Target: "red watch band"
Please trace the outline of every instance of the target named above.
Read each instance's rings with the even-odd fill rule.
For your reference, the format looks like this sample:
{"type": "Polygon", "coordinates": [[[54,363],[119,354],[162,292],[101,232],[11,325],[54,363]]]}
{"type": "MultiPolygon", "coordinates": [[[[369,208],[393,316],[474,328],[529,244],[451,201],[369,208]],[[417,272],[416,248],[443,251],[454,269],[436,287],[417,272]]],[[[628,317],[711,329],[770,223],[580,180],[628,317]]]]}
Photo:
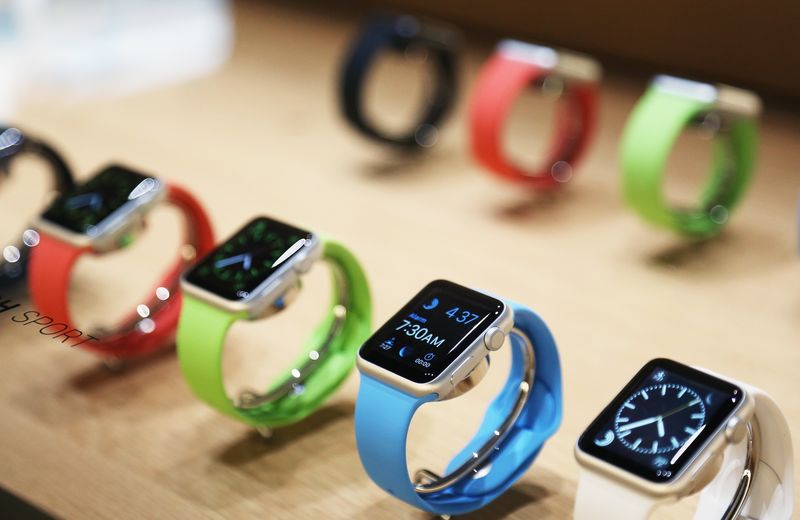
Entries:
{"type": "MultiPolygon", "coordinates": [[[[155,288],[163,287],[169,289],[169,297],[162,291],[161,298],[146,298],[159,303],[151,307],[146,323],[135,311],[121,321],[124,325],[120,332],[82,343],[79,347],[96,353],[102,356],[123,359],[143,356],[167,346],[173,341],[178,321],[182,299],[178,286],[179,278],[186,266],[186,261],[180,256],[155,288]]],[[[41,313],[63,323],[72,324],[68,299],[69,286],[73,267],[82,254],[90,252],[90,248],[79,248],[41,232],[39,245],[32,249],[29,268],[29,289],[34,304],[41,313]]],[[[195,248],[194,258],[198,259],[210,251],[214,245],[213,233],[209,219],[199,202],[185,190],[173,185],[167,185],[167,201],[181,209],[186,219],[186,242],[195,248]]]]}
{"type": "Polygon", "coordinates": [[[537,190],[550,190],[558,187],[569,179],[561,179],[552,174],[552,167],[561,160],[573,167],[584,151],[594,128],[596,116],[597,93],[594,84],[578,82],[568,84],[565,97],[566,102],[557,113],[557,119],[554,137],[542,169],[537,171],[528,171],[514,164],[503,155],[502,144],[503,128],[513,104],[522,91],[534,82],[552,73],[534,64],[509,58],[497,51],[488,61],[480,72],[472,95],[470,107],[470,134],[472,151],[476,160],[504,179],[525,184],[537,190]]]}

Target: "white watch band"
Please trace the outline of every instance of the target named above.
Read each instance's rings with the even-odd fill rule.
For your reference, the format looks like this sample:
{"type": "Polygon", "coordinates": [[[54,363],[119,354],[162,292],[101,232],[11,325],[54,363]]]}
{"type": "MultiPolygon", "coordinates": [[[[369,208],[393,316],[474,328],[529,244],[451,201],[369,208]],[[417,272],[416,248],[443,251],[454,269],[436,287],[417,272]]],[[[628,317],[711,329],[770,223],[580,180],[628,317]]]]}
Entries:
{"type": "MultiPolygon", "coordinates": [[[[755,431],[758,458],[748,496],[741,511],[740,518],[766,520],[790,520],[794,509],[794,484],[793,451],[789,427],[779,408],[769,395],[756,388],[739,383],[755,400],[755,413],[751,424],[755,431]]],[[[574,514],[575,520],[646,520],[657,506],[667,503],[670,499],[662,501],[593,471],[584,468],[581,473],[577,493],[574,514]]],[[[726,449],[722,468],[716,477],[702,490],[695,520],[715,520],[721,518],[729,506],[742,477],[742,472],[747,455],[747,439],[726,449]]]]}
{"type": "MultiPolygon", "coordinates": [[[[758,438],[758,459],[748,497],[740,513],[741,518],[767,520],[787,520],[791,518],[794,508],[794,478],[793,449],[789,426],[777,405],[770,396],[757,388],[739,383],[755,400],[756,405],[752,425],[758,438]]],[[[702,491],[695,519],[718,518],[727,507],[739,482],[746,455],[746,441],[725,451],[725,464],[718,476],[702,491]]]]}

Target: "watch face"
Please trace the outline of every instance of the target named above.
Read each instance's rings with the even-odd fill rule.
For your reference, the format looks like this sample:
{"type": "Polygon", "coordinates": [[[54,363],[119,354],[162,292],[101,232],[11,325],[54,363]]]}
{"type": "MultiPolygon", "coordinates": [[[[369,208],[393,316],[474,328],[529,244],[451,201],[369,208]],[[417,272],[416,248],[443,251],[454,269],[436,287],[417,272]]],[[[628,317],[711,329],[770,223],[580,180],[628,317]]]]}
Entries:
{"type": "Polygon", "coordinates": [[[622,469],[651,481],[663,483],[676,478],[718,429],[726,423],[744,397],[742,390],[733,384],[674,361],[663,359],[657,359],[648,363],[586,430],[578,441],[579,449],[622,469]]]}
{"type": "Polygon", "coordinates": [[[416,295],[395,315],[364,343],[359,354],[363,359],[415,383],[429,383],[447,370],[453,363],[474,341],[482,336],[504,309],[505,305],[502,301],[448,281],[440,280],[431,283],[416,295]]]}
{"type": "Polygon", "coordinates": [[[119,166],[112,166],[103,170],[85,183],[79,184],[56,199],[42,215],[44,219],[72,231],[92,236],[97,235],[105,222],[109,221],[112,216],[127,206],[133,207],[142,199],[159,189],[159,183],[156,179],[119,166]]]}
{"type": "Polygon", "coordinates": [[[313,233],[264,217],[258,217],[250,222],[199,262],[185,277],[186,281],[227,300],[237,301],[249,299],[255,290],[269,279],[272,274],[283,266],[289,260],[311,243],[313,233]]]}

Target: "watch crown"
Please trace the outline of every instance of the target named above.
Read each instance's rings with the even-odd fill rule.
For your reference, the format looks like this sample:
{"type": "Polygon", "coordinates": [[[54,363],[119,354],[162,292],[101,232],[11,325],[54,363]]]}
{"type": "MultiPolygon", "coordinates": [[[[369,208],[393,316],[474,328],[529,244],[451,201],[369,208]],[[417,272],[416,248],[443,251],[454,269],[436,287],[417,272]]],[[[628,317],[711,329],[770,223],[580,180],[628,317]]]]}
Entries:
{"type": "Polygon", "coordinates": [[[497,327],[490,327],[486,332],[484,336],[484,343],[487,349],[491,351],[495,351],[501,348],[505,341],[505,334],[502,330],[497,327]]]}
{"type": "Polygon", "coordinates": [[[733,416],[728,422],[726,426],[725,433],[726,439],[731,443],[735,444],[740,442],[744,439],[746,427],[745,423],[738,417],[733,416]]]}

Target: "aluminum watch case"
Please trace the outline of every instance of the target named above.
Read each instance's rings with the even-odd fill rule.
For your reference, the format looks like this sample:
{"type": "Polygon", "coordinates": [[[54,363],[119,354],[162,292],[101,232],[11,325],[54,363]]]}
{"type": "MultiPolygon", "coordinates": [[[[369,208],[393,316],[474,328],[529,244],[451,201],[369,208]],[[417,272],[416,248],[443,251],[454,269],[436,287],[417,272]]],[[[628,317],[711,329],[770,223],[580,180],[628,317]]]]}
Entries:
{"type": "Polygon", "coordinates": [[[323,252],[323,243],[317,235],[312,233],[311,238],[303,245],[302,249],[292,256],[245,298],[240,300],[234,301],[223,298],[186,280],[185,273],[181,278],[181,288],[188,294],[200,300],[234,314],[246,314],[246,319],[253,320],[259,319],[269,315],[283,308],[299,286],[301,277],[309,271],[314,264],[322,258],[323,252]]]}
{"type": "MultiPolygon", "coordinates": [[[[476,338],[438,377],[427,383],[416,383],[376,365],[362,358],[359,352],[357,363],[359,371],[375,379],[382,381],[404,393],[419,397],[433,394],[437,394],[437,400],[445,400],[452,396],[460,382],[465,380],[475,371],[482,370],[486,363],[486,357],[495,350],[492,337],[499,328],[507,337],[513,329],[514,317],[512,308],[504,301],[500,299],[503,304],[503,308],[499,315],[487,326],[485,332],[476,338]]],[[[482,291],[478,291],[494,298],[498,297],[482,291]]]]}
{"type": "Polygon", "coordinates": [[[725,449],[730,445],[738,443],[742,439],[746,425],[753,419],[755,408],[755,399],[741,385],[723,376],[713,374],[714,376],[734,383],[742,388],[743,397],[731,414],[721,423],[685,467],[668,482],[656,483],[635,475],[585,452],[575,443],[575,455],[577,460],[584,469],[614,480],[624,485],[657,499],[681,498],[699,491],[719,472],[720,465],[725,449]]]}

